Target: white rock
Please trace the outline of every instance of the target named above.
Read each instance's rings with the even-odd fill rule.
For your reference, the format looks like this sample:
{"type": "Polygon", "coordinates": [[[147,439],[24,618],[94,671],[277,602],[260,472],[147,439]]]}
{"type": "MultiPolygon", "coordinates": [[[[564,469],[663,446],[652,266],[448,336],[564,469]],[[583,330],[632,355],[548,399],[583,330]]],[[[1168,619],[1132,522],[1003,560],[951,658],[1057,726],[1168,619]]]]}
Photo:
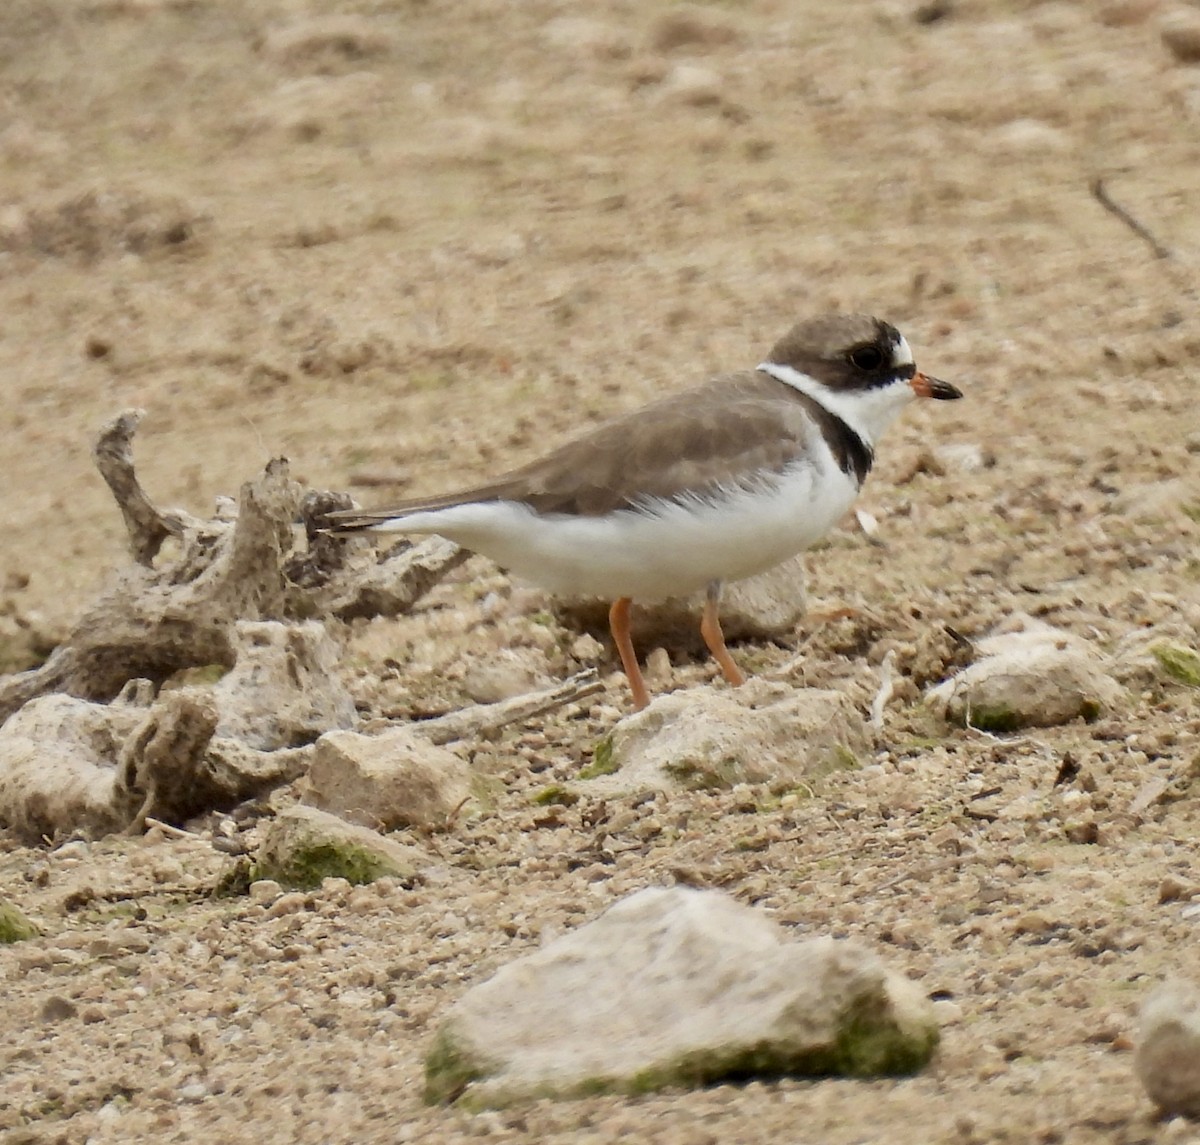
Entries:
{"type": "Polygon", "coordinates": [[[651,651],[645,658],[645,676],[650,685],[657,687],[665,686],[671,678],[672,670],[670,656],[665,648],[659,647],[651,651]]]}
{"type": "Polygon", "coordinates": [[[856,520],[863,534],[872,542],[882,545],[883,543],[879,535],[880,528],[878,519],[874,514],[863,508],[859,508],[854,510],[856,520]]]}
{"type": "Polygon", "coordinates": [[[964,442],[954,442],[934,446],[932,450],[934,456],[946,472],[971,473],[978,472],[994,464],[994,460],[978,443],[964,442]]]}
{"type": "Polygon", "coordinates": [[[681,103],[693,106],[705,106],[719,103],[725,85],[723,77],[716,70],[696,64],[680,63],[671,68],[660,87],[658,94],[662,101],[681,103]]]}
{"type": "Polygon", "coordinates": [[[275,901],[283,892],[281,885],[273,879],[257,879],[251,883],[248,889],[248,896],[252,902],[265,905],[275,901]]]}
{"type": "Polygon", "coordinates": [[[471,799],[472,773],[469,765],[448,749],[435,745],[404,726],[370,736],[344,731],[331,732],[319,738],[302,794],[303,802],[338,815],[347,821],[380,830],[389,830],[399,826],[444,827],[449,817],[471,799]]]}
{"type": "Polygon", "coordinates": [[[625,898],[593,922],[512,963],[466,994],[454,1007],[439,1030],[426,1062],[427,1099],[452,1101],[465,1090],[473,1103],[499,1105],[533,1096],[652,1090],[674,1085],[699,1086],[728,1077],[837,1074],[860,1076],[917,1071],[927,1062],[939,1038],[930,1005],[904,976],[887,971],[875,955],[857,944],[823,938],[795,944],[765,915],[717,891],[653,888],[625,898]]]}
{"type": "Polygon", "coordinates": [[[616,771],[580,783],[591,794],[607,795],[649,788],[728,788],[736,784],[800,778],[858,764],[870,744],[863,717],[842,693],[795,687],[758,678],[737,689],[709,688],[659,696],[644,710],[622,719],[613,730],[610,761],[616,771]]]}
{"type": "Polygon", "coordinates": [[[572,643],[570,649],[571,656],[577,661],[584,664],[593,664],[599,661],[604,653],[604,646],[594,637],[586,633],[576,638],[572,643]]]}
{"type": "Polygon", "coordinates": [[[964,1016],[962,1006],[948,999],[938,999],[932,1003],[932,1011],[939,1025],[943,1026],[960,1023],[964,1016]]]}
{"type": "Polygon", "coordinates": [[[1141,1011],[1139,1035],[1135,1058],[1136,1071],[1148,1095],[1166,1113],[1200,1118],[1200,991],[1190,984],[1175,982],[1163,987],[1148,998],[1141,1011]]]}
{"type": "Polygon", "coordinates": [[[1139,691],[1158,686],[1167,681],[1192,683],[1200,670],[1200,656],[1195,649],[1197,634],[1190,624],[1174,618],[1164,624],[1134,629],[1118,642],[1113,653],[1112,674],[1125,686],[1139,691]]]}
{"type": "Polygon", "coordinates": [[[119,751],[145,717],[145,711],[123,703],[95,704],[57,692],[32,699],[0,726],[0,823],[32,843],[59,830],[81,829],[96,837],[123,828],[132,816],[117,767],[119,751]]]}
{"type": "Polygon", "coordinates": [[[1054,726],[1081,717],[1091,720],[1115,708],[1123,695],[1122,689],[1108,673],[1106,662],[1087,641],[1028,617],[1018,617],[1022,629],[995,635],[978,642],[976,662],[929,693],[929,701],[946,719],[990,731],[1010,731],[1018,728],[1054,726]]]}

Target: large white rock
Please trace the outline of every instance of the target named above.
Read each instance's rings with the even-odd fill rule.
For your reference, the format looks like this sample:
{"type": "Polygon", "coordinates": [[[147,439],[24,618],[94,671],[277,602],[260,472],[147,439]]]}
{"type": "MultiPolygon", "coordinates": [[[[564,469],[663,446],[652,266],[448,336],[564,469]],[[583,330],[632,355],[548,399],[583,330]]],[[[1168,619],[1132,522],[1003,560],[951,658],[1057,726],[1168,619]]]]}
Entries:
{"type": "Polygon", "coordinates": [[[390,830],[400,826],[443,828],[451,816],[460,811],[472,796],[472,773],[468,764],[449,750],[433,744],[406,727],[397,727],[371,736],[345,731],[332,731],[319,739],[303,790],[303,802],[334,813],[351,822],[379,830],[390,830]]]}
{"type": "Polygon", "coordinates": [[[109,704],[98,704],[57,693],[32,699],[0,726],[0,824],[31,844],[61,831],[82,830],[95,837],[125,828],[136,811],[138,797],[118,768],[120,750],[147,716],[146,696],[134,696],[121,696],[109,704]]]}
{"type": "Polygon", "coordinates": [[[700,1086],[728,1078],[840,1075],[861,1077],[915,1072],[927,1063],[939,1039],[932,1007],[908,979],[887,970],[873,953],[853,943],[826,938],[794,943],[765,915],[717,891],[655,888],[641,891],[619,902],[594,922],[509,965],[460,999],[441,1026],[426,1060],[426,1100],[498,1105],[538,1095],[578,1095],[601,1092],[647,1092],[670,1086],[700,1086]]]}
{"type": "Polygon", "coordinates": [[[1193,986],[1178,982],[1163,987],[1148,998],[1142,1009],[1135,1063],[1138,1076],[1151,1099],[1166,1113],[1200,1118],[1200,992],[1193,986]]]}
{"type": "Polygon", "coordinates": [[[618,722],[607,745],[598,750],[595,771],[612,771],[582,782],[589,793],[605,795],[648,788],[727,788],[736,784],[796,780],[859,764],[870,743],[864,719],[847,697],[836,691],[800,688],[758,678],[737,689],[714,688],[662,695],[645,709],[618,722]]]}
{"type": "Polygon", "coordinates": [[[1055,726],[1081,717],[1091,721],[1115,709],[1123,693],[1098,652],[1086,640],[1028,617],[1021,617],[1019,630],[994,635],[978,642],[976,662],[930,691],[929,700],[945,719],[998,733],[1021,728],[1055,726]]]}

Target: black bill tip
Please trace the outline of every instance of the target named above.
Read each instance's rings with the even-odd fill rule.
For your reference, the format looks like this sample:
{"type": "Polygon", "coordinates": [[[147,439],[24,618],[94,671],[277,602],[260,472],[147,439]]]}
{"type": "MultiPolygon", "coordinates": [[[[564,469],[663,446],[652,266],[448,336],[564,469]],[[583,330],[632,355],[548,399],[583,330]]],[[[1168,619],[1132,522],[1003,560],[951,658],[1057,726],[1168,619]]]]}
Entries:
{"type": "Polygon", "coordinates": [[[910,385],[918,396],[940,400],[955,400],[963,397],[962,392],[955,386],[942,380],[918,372],[910,381],[910,385]]]}

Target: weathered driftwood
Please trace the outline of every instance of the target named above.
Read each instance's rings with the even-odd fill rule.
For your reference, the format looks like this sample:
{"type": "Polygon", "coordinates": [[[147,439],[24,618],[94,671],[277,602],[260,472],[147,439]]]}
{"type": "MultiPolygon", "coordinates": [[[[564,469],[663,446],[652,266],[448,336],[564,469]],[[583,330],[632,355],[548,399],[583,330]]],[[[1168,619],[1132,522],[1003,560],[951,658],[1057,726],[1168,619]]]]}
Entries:
{"type": "Polygon", "coordinates": [[[239,620],[395,615],[405,611],[466,555],[440,538],[377,558],[360,543],[322,533],[323,513],[350,504],[345,494],[311,492],[303,500],[283,458],[270,461],[262,475],[242,487],[235,512],[204,520],[156,508],[138,483],[132,459],[132,439],[142,412],[129,410],[103,426],[95,450],[96,461],[122,512],[135,565],[127,569],[87,608],[66,639],[41,667],[0,680],[0,722],[37,696],[60,692],[91,700],[111,700],[129,679],[144,678],[159,683],[182,669],[208,665],[230,668],[234,661],[234,627],[239,620]],[[292,553],[298,510],[309,542],[304,552],[292,553]],[[167,560],[162,549],[169,537],[177,541],[179,552],[167,560]]]}
{"type": "Polygon", "coordinates": [[[273,460],[259,478],[242,486],[236,519],[201,522],[156,511],[140,488],[133,471],[128,443],[141,414],[129,411],[103,428],[97,452],[103,459],[103,470],[125,517],[135,561],[85,611],[64,642],[41,667],[0,681],[0,719],[6,718],[35,696],[59,692],[89,700],[111,700],[130,679],[145,678],[157,683],[184,668],[205,665],[233,666],[232,631],[237,619],[282,617],[286,586],[281,568],[283,554],[291,547],[291,525],[299,499],[299,488],[289,479],[286,460],[273,460]],[[167,535],[178,536],[182,552],[159,567],[149,563],[167,535]]]}

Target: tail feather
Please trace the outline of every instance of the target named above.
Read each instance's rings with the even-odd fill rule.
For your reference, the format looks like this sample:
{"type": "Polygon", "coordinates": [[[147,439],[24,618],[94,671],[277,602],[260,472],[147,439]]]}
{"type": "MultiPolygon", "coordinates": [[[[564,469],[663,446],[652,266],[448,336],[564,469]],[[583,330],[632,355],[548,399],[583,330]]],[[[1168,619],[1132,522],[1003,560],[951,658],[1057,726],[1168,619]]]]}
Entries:
{"type": "Polygon", "coordinates": [[[510,487],[506,482],[488,485],[451,493],[402,501],[389,508],[366,510],[340,510],[327,515],[332,533],[349,533],[379,528],[417,513],[444,509],[466,504],[502,500],[510,487]]]}

